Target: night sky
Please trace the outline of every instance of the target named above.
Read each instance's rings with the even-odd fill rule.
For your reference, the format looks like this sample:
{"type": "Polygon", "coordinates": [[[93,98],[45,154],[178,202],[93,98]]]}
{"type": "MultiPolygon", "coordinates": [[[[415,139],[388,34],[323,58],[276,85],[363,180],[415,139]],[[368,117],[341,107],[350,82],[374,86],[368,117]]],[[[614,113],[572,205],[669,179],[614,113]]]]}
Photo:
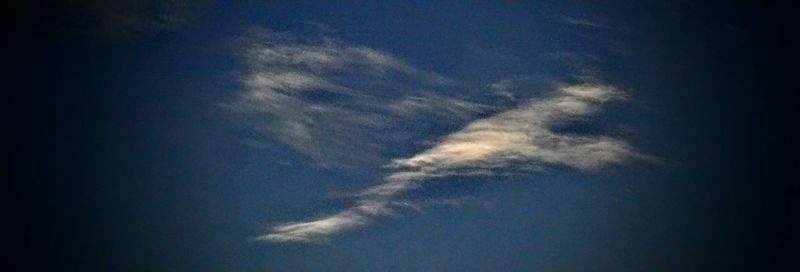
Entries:
{"type": "Polygon", "coordinates": [[[4,152],[11,177],[4,192],[9,258],[26,271],[770,271],[797,270],[797,233],[788,223],[798,214],[789,164],[796,164],[788,131],[793,125],[797,33],[789,30],[788,8],[752,3],[569,1],[388,1],[370,3],[319,1],[72,1],[2,3],[4,83],[4,152]]]}

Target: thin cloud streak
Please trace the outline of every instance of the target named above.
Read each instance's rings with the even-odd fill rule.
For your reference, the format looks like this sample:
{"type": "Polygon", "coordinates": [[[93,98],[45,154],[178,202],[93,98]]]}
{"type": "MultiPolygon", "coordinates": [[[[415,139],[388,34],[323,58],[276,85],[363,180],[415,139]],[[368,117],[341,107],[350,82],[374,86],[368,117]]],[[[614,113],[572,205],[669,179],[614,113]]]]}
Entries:
{"type": "Polygon", "coordinates": [[[560,18],[562,22],[573,25],[578,26],[588,27],[592,28],[605,29],[609,30],[614,29],[613,27],[585,19],[566,16],[563,16],[560,18]]]}
{"type": "Polygon", "coordinates": [[[275,242],[319,242],[336,233],[367,225],[379,217],[392,214],[392,202],[403,193],[421,188],[427,183],[438,177],[472,175],[491,175],[516,171],[538,171],[547,166],[563,165],[586,172],[593,172],[612,164],[619,164],[632,159],[645,159],[649,157],[637,153],[634,148],[624,141],[604,136],[591,136],[559,133],[550,129],[555,125],[581,118],[586,118],[598,111],[600,106],[606,102],[624,99],[623,93],[611,85],[580,84],[561,87],[551,96],[530,101],[510,110],[468,123],[464,128],[445,137],[434,146],[411,157],[393,160],[387,166],[395,171],[384,178],[382,183],[358,192],[354,196],[361,203],[331,216],[309,221],[284,224],[271,229],[269,233],[257,239],[275,242]]]}

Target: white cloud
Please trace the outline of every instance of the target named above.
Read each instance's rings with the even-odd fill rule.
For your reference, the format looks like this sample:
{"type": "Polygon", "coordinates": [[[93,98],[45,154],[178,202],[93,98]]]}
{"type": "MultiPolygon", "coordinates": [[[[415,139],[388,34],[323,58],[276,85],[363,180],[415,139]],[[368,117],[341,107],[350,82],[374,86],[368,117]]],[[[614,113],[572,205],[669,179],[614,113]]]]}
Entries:
{"type": "Polygon", "coordinates": [[[324,218],[300,223],[290,223],[278,226],[272,229],[271,233],[255,239],[277,242],[314,242],[319,241],[327,236],[344,230],[353,228],[367,224],[367,217],[351,209],[324,218]]]}
{"type": "Polygon", "coordinates": [[[567,16],[562,16],[561,21],[565,23],[577,26],[589,27],[593,28],[606,29],[613,29],[613,28],[605,24],[600,23],[592,21],[582,18],[578,18],[567,16]]]}
{"type": "Polygon", "coordinates": [[[241,39],[241,54],[244,65],[239,78],[244,91],[239,97],[224,106],[235,112],[245,114],[249,120],[254,120],[255,128],[271,138],[282,142],[320,164],[341,167],[381,166],[387,158],[382,157],[388,142],[409,141],[401,130],[412,125],[464,122],[487,108],[479,104],[445,95],[461,87],[453,81],[435,73],[423,71],[391,55],[371,48],[350,45],[327,37],[306,38],[256,29],[241,39]]]}
{"type": "Polygon", "coordinates": [[[509,99],[514,99],[515,97],[514,93],[511,90],[514,84],[511,79],[506,79],[490,84],[486,87],[490,92],[491,94],[509,99]]]}
{"type": "Polygon", "coordinates": [[[391,210],[387,207],[388,203],[382,202],[369,201],[363,202],[354,207],[330,216],[306,222],[284,224],[273,228],[271,233],[255,239],[279,242],[315,242],[322,241],[326,236],[346,230],[362,226],[369,223],[371,217],[391,214],[391,210]]]}
{"type": "Polygon", "coordinates": [[[377,217],[392,214],[392,205],[397,197],[410,190],[421,188],[433,178],[460,175],[486,175],[525,170],[539,170],[548,165],[562,165],[585,171],[595,171],[610,164],[621,163],[634,158],[646,158],[624,141],[604,136],[593,136],[559,133],[551,129],[555,125],[581,118],[587,118],[598,110],[603,103],[623,98],[622,93],[611,85],[580,84],[561,87],[550,96],[532,100],[513,109],[501,112],[489,117],[472,121],[462,129],[448,135],[428,149],[408,158],[393,160],[388,166],[395,171],[384,178],[382,183],[363,190],[354,195],[359,201],[358,205],[325,218],[277,226],[260,239],[278,242],[313,242],[321,240],[332,234],[366,225],[377,217]]]}
{"type": "Polygon", "coordinates": [[[412,117],[419,114],[429,114],[436,115],[440,118],[453,119],[461,121],[466,121],[489,107],[481,104],[444,96],[432,94],[421,94],[406,97],[402,99],[395,101],[388,105],[389,112],[404,117],[412,117]]]}
{"type": "Polygon", "coordinates": [[[520,164],[537,168],[543,164],[562,164],[583,170],[596,169],[610,163],[620,162],[634,155],[633,148],[623,141],[601,136],[581,136],[554,133],[550,128],[554,124],[593,113],[601,103],[620,97],[620,93],[612,86],[582,84],[560,88],[554,96],[529,102],[515,109],[504,112],[491,117],[474,121],[461,130],[448,136],[436,146],[410,158],[394,160],[392,165],[397,168],[412,169],[426,173],[448,173],[455,171],[502,168],[512,164],[520,164]]]}

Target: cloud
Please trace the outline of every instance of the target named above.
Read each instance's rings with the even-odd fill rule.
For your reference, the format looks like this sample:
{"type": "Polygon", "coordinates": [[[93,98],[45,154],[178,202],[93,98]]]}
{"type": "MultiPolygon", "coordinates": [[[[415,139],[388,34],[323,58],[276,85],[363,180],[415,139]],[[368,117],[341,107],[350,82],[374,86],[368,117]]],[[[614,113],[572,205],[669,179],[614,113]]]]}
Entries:
{"type": "Polygon", "coordinates": [[[621,93],[611,86],[582,84],[560,88],[555,96],[539,101],[532,101],[512,110],[500,113],[492,117],[471,122],[463,129],[448,136],[436,146],[410,158],[394,160],[391,165],[396,168],[406,168],[425,173],[442,174],[475,169],[487,170],[508,167],[513,164],[521,164],[531,167],[538,167],[544,164],[562,164],[582,170],[594,170],[609,163],[620,162],[635,154],[630,146],[623,141],[601,136],[581,136],[554,133],[550,128],[554,124],[593,113],[601,103],[619,98],[621,93]]]}
{"type": "Polygon", "coordinates": [[[413,116],[419,114],[431,114],[436,115],[441,118],[447,118],[461,120],[465,121],[488,108],[488,106],[481,104],[433,94],[421,94],[419,95],[409,96],[394,102],[388,105],[389,111],[396,115],[403,116],[413,116]]]}
{"type": "Polygon", "coordinates": [[[245,114],[254,123],[254,127],[272,139],[278,140],[322,165],[345,168],[371,166],[378,167],[386,161],[387,143],[408,142],[404,129],[412,125],[419,128],[429,125],[463,122],[486,110],[487,106],[450,95],[461,92],[465,88],[458,83],[441,75],[419,69],[390,54],[366,47],[352,45],[324,36],[303,37],[261,29],[254,29],[241,38],[240,54],[244,65],[239,80],[244,92],[233,101],[225,105],[230,111],[245,114]]]}
{"type": "Polygon", "coordinates": [[[501,97],[512,100],[516,97],[512,91],[514,83],[511,79],[505,79],[488,85],[487,84],[486,88],[492,95],[501,97]]]}
{"type": "MultiPolygon", "coordinates": [[[[505,98],[499,106],[488,106],[461,94],[473,93],[469,86],[444,76],[415,67],[395,56],[372,48],[352,45],[326,36],[298,36],[261,29],[254,29],[240,39],[240,53],[243,64],[239,79],[243,92],[224,106],[233,112],[244,114],[267,139],[281,142],[319,164],[346,169],[383,169],[388,172],[377,184],[346,195],[352,206],[332,214],[304,221],[284,223],[273,227],[256,239],[274,242],[320,242],[337,233],[366,226],[383,217],[396,215],[398,209],[418,209],[437,202],[429,199],[411,201],[402,199],[411,191],[420,190],[442,178],[457,176],[485,176],[521,172],[540,171],[554,165],[591,173],[610,165],[648,157],[639,153],[625,141],[607,136],[567,133],[554,128],[572,121],[590,119],[605,103],[625,100],[624,94],[614,86],[594,82],[558,86],[548,95],[526,100],[524,93],[530,86],[520,86],[518,80],[503,80],[486,86],[486,97],[505,98]],[[392,158],[384,154],[396,154],[396,145],[412,142],[420,135],[428,135],[426,127],[461,127],[428,145],[420,147],[421,151],[408,157],[392,158]]],[[[571,23],[591,26],[591,22],[566,20],[571,23]]],[[[461,201],[443,201],[449,205],[461,201]]]]}
{"type": "Polygon", "coordinates": [[[359,204],[331,216],[309,221],[285,224],[272,228],[269,233],[258,239],[276,242],[316,242],[325,240],[327,236],[369,224],[378,217],[392,214],[392,203],[405,192],[418,189],[440,177],[471,175],[491,175],[517,171],[538,171],[547,166],[561,165],[587,172],[593,172],[611,164],[619,164],[632,159],[648,157],[637,153],[634,148],[624,141],[605,136],[597,136],[560,133],[553,130],[554,126],[577,119],[586,118],[597,112],[603,103],[624,99],[623,93],[613,86],[587,83],[560,87],[550,96],[531,100],[511,109],[469,123],[460,130],[450,134],[428,149],[410,157],[392,160],[387,166],[394,171],[383,178],[383,182],[354,194],[359,204]]]}
{"type": "Polygon", "coordinates": [[[614,28],[605,24],[599,23],[585,19],[566,16],[562,16],[561,18],[560,16],[561,21],[568,24],[577,26],[594,28],[603,29],[607,29],[609,30],[614,28]]]}
{"type": "Polygon", "coordinates": [[[280,242],[317,242],[322,240],[325,236],[365,225],[369,222],[371,217],[391,214],[391,210],[387,208],[388,203],[371,201],[372,202],[363,202],[356,206],[330,216],[306,222],[284,224],[273,228],[273,233],[267,234],[256,239],[280,242]]]}

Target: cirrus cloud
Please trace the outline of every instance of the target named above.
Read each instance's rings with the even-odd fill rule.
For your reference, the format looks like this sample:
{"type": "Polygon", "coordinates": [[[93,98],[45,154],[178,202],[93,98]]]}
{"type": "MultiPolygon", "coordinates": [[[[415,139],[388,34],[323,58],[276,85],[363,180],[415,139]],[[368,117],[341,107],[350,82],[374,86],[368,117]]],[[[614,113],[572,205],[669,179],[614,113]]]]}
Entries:
{"type": "Polygon", "coordinates": [[[377,167],[386,162],[382,154],[387,153],[388,143],[410,141],[403,129],[414,126],[461,123],[488,109],[485,105],[450,95],[464,89],[461,85],[441,75],[421,70],[390,54],[366,47],[352,45],[326,37],[302,37],[255,28],[241,39],[240,54],[244,63],[239,80],[244,91],[236,100],[225,105],[228,109],[242,114],[254,121],[254,127],[268,136],[285,144],[319,164],[342,168],[377,167]]]}
{"type": "Polygon", "coordinates": [[[410,157],[392,160],[387,166],[395,171],[384,177],[383,182],[354,194],[358,204],[332,215],[303,222],[292,222],[272,228],[269,233],[257,239],[276,242],[313,242],[324,241],[329,235],[367,225],[379,217],[392,214],[393,203],[405,192],[422,188],[436,177],[467,175],[491,175],[512,171],[538,171],[549,165],[561,165],[588,172],[592,172],[609,165],[622,163],[628,160],[648,157],[639,153],[629,144],[622,140],[609,137],[559,133],[553,130],[553,126],[579,118],[587,118],[598,111],[602,104],[623,98],[623,93],[611,85],[579,84],[559,88],[551,96],[532,100],[513,108],[488,117],[471,121],[460,130],[450,134],[428,149],[410,157]]]}

